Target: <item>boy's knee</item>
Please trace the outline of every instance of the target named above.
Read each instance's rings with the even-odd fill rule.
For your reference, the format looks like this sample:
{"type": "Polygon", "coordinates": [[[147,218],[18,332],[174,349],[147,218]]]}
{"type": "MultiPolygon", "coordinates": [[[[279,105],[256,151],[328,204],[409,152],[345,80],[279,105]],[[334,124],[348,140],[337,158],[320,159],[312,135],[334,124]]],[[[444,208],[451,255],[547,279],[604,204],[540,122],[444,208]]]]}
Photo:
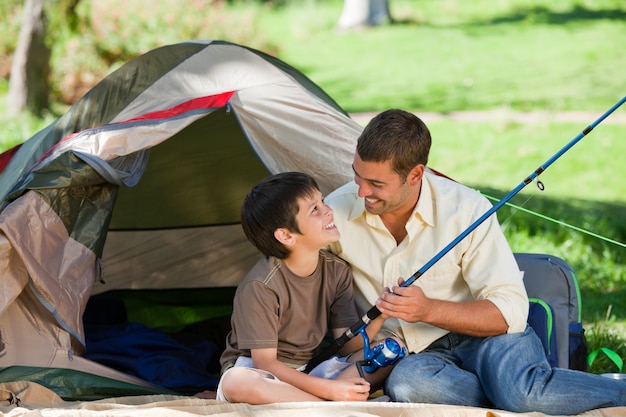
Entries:
{"type": "Polygon", "coordinates": [[[241,395],[247,391],[246,386],[251,383],[255,379],[255,373],[251,372],[245,368],[231,368],[228,372],[223,375],[221,383],[221,389],[224,396],[229,402],[242,402],[241,395]]]}

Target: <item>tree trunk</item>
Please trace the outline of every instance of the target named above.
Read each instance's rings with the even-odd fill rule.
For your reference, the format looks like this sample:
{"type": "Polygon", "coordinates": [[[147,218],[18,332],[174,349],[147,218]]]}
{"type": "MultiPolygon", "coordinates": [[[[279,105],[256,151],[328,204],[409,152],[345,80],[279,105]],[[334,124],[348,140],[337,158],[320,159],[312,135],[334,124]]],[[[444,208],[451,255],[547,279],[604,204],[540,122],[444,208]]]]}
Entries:
{"type": "Polygon", "coordinates": [[[367,26],[375,26],[392,22],[392,20],[389,9],[389,0],[344,0],[343,10],[337,26],[338,31],[367,26]]]}
{"type": "Polygon", "coordinates": [[[23,13],[23,20],[17,47],[14,53],[10,76],[8,99],[8,113],[13,115],[28,109],[34,114],[40,115],[43,110],[49,108],[49,96],[50,50],[45,43],[45,38],[47,23],[42,0],[26,0],[23,13]]]}

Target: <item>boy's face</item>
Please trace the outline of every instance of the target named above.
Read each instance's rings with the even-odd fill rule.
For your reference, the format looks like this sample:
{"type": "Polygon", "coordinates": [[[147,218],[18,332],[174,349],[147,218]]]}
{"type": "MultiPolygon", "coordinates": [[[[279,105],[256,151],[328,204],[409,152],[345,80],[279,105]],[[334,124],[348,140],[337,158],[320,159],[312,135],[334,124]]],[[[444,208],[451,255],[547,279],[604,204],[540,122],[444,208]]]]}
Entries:
{"type": "Polygon", "coordinates": [[[323,202],[323,197],[320,191],[316,190],[312,195],[298,199],[299,211],[296,217],[296,220],[301,233],[295,235],[298,235],[298,244],[302,245],[306,245],[312,250],[318,250],[336,241],[340,238],[340,234],[334,223],[333,210],[323,202]]]}

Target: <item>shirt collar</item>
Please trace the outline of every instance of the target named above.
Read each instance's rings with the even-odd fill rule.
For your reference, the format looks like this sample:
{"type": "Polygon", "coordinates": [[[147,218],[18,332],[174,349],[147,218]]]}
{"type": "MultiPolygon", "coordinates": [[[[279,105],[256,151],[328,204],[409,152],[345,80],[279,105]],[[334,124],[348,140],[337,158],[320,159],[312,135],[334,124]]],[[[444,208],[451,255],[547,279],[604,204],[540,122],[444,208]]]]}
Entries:
{"type": "Polygon", "coordinates": [[[364,198],[358,197],[358,185],[353,182],[354,191],[357,197],[354,201],[354,203],[348,217],[348,221],[352,221],[361,216],[365,216],[366,211],[365,209],[364,198]]]}
{"type": "Polygon", "coordinates": [[[412,219],[421,218],[423,222],[432,227],[434,226],[435,222],[434,223],[435,200],[430,180],[430,171],[426,169],[422,178],[420,196],[417,204],[412,215],[412,219]]]}

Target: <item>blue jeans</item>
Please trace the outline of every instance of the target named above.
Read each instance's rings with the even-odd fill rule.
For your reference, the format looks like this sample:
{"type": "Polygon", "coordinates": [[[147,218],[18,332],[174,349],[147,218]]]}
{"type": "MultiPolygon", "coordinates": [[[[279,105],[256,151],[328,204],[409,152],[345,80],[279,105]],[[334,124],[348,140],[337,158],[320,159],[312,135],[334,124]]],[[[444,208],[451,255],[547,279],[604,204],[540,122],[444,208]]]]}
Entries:
{"type": "Polygon", "coordinates": [[[421,403],[446,404],[493,408],[515,412],[540,412],[548,414],[576,414],[598,408],[626,405],[626,383],[586,372],[551,367],[547,362],[541,342],[532,329],[528,326],[524,332],[484,338],[468,336],[452,333],[437,340],[421,353],[408,355],[396,365],[386,382],[385,391],[393,401],[421,403]]]}

